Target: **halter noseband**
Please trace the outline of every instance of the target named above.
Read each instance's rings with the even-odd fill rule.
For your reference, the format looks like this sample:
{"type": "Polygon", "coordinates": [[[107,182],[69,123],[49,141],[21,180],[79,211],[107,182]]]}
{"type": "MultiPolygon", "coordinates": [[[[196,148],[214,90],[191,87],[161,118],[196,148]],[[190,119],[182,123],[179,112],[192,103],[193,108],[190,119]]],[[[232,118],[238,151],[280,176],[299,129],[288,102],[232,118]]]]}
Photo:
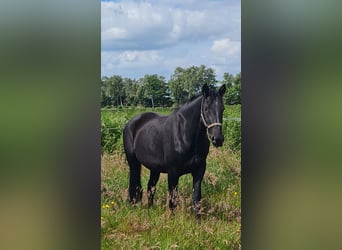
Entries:
{"type": "Polygon", "coordinates": [[[202,108],[202,104],[201,107],[201,116],[203,123],[207,129],[208,129],[215,126],[222,126],[222,123],[217,122],[215,123],[208,124],[205,119],[203,115],[202,108]]]}

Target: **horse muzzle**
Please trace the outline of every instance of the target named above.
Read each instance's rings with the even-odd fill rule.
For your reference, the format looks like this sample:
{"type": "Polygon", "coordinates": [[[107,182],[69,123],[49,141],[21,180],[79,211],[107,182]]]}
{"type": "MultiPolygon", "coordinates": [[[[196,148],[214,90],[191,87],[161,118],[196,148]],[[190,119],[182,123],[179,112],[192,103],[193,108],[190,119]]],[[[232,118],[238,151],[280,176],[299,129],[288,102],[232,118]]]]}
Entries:
{"type": "Polygon", "coordinates": [[[217,136],[212,136],[211,139],[212,142],[215,147],[221,147],[223,144],[224,139],[223,135],[219,135],[217,136]]]}

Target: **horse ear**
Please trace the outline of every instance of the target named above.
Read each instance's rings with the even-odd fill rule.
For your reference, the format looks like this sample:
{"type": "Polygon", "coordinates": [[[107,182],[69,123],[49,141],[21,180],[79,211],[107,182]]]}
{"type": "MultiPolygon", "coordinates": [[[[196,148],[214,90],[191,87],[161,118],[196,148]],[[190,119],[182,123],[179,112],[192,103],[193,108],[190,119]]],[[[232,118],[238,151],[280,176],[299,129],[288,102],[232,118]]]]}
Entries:
{"type": "Polygon", "coordinates": [[[204,97],[210,96],[209,95],[209,88],[207,84],[204,84],[202,88],[202,93],[204,97]]]}
{"type": "Polygon", "coordinates": [[[225,93],[226,89],[226,85],[224,84],[220,87],[219,92],[220,96],[222,97],[225,93]]]}

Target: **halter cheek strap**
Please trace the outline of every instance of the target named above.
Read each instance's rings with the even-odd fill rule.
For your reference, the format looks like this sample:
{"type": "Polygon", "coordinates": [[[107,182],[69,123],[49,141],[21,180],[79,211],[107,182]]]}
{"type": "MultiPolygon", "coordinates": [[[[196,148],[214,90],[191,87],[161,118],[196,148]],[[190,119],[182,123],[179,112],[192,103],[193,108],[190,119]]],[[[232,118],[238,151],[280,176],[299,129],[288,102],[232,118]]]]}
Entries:
{"type": "Polygon", "coordinates": [[[207,129],[208,129],[215,126],[222,126],[222,123],[217,123],[219,122],[209,124],[206,122],[202,112],[202,109],[201,111],[201,116],[203,123],[207,129]]]}

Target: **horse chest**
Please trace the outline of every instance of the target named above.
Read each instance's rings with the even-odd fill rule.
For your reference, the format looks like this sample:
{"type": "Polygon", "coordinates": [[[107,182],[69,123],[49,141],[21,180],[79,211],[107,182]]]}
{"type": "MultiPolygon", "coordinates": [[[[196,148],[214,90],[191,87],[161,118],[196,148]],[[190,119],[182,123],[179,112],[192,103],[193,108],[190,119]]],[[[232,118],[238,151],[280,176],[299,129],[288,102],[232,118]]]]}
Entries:
{"type": "MultiPolygon", "coordinates": [[[[165,163],[173,166],[178,168],[182,168],[190,170],[194,165],[198,165],[203,163],[206,159],[207,153],[208,155],[208,150],[206,150],[206,147],[202,148],[200,148],[193,146],[194,147],[189,147],[187,148],[183,147],[182,149],[178,151],[174,150],[173,154],[169,154],[170,157],[166,157],[165,162],[165,163]]],[[[204,146],[206,145],[201,145],[204,146]]]]}

